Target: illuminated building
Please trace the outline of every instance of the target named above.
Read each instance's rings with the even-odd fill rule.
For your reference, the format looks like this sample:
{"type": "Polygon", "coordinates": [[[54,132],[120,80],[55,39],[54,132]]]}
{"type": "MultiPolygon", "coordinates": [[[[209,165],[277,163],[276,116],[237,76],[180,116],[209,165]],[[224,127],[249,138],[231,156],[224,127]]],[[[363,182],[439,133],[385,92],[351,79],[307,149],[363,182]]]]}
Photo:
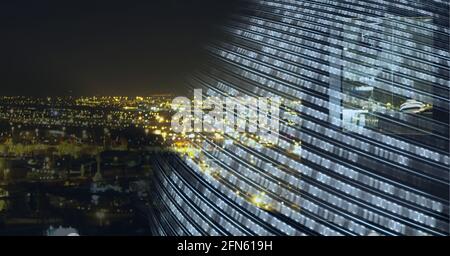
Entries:
{"type": "Polygon", "coordinates": [[[206,47],[210,57],[204,67],[191,77],[189,83],[192,88],[201,88],[210,96],[244,95],[259,96],[280,96],[287,100],[281,115],[280,139],[277,144],[268,145],[249,135],[225,136],[226,144],[205,136],[201,142],[194,145],[198,150],[181,162],[170,156],[165,159],[154,159],[159,170],[154,181],[159,201],[160,217],[151,219],[155,234],[197,235],[202,234],[263,235],[274,234],[299,235],[449,235],[449,26],[449,2],[437,0],[405,1],[383,0],[379,1],[325,0],[300,1],[288,0],[270,1],[252,1],[220,28],[225,33],[222,39],[212,41],[206,47]]]}

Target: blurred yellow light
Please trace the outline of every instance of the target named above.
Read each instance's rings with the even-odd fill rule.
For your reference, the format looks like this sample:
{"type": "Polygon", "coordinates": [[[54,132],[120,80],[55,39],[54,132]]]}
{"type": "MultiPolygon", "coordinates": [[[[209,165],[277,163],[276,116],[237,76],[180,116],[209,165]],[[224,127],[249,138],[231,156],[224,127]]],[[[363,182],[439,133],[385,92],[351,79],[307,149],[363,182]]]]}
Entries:
{"type": "Polygon", "coordinates": [[[260,195],[256,195],[252,197],[252,203],[256,205],[257,206],[259,206],[263,201],[261,196],[260,195]]]}

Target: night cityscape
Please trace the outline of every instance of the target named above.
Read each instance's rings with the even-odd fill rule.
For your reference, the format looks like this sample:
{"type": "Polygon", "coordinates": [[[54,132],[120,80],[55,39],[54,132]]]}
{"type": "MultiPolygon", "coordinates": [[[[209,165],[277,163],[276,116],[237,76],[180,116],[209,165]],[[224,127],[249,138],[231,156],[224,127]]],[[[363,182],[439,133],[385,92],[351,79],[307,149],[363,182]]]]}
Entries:
{"type": "MultiPolygon", "coordinates": [[[[104,4],[96,0],[88,4],[75,1],[7,2],[0,4],[0,31],[4,39],[0,44],[1,91],[0,98],[0,236],[261,236],[449,236],[450,150],[450,3],[445,0],[398,1],[394,0],[314,0],[158,1],[104,4]]],[[[245,243],[247,250],[269,250],[271,243],[245,243]]],[[[186,242],[177,251],[212,251],[214,247],[190,247],[186,242]]],[[[244,244],[230,244],[227,249],[239,251],[244,244]]]]}
{"type": "Polygon", "coordinates": [[[136,189],[135,183],[144,182],[153,173],[151,159],[161,154],[170,154],[168,148],[172,145],[184,143],[184,139],[170,132],[170,125],[167,125],[170,103],[168,96],[155,96],[153,97],[86,97],[74,98],[68,97],[42,98],[20,97],[2,97],[1,102],[1,147],[0,174],[1,195],[0,199],[1,235],[43,235],[56,232],[61,229],[90,234],[146,234],[145,221],[136,210],[139,205],[151,202],[140,197],[144,192],[136,189]]]}

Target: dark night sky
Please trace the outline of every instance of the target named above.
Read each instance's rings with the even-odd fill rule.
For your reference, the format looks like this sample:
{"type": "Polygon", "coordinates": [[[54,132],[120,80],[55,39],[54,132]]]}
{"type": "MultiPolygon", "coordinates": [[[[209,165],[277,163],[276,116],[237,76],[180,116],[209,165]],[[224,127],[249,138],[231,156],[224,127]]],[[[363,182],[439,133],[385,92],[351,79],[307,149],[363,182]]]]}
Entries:
{"type": "Polygon", "coordinates": [[[237,1],[189,0],[108,1],[37,0],[1,0],[0,5],[0,95],[67,95],[71,90],[74,95],[146,95],[154,93],[167,92],[178,93],[183,87],[182,76],[201,62],[203,57],[199,52],[200,45],[211,36],[211,24],[222,22],[237,5],[237,1]]]}

